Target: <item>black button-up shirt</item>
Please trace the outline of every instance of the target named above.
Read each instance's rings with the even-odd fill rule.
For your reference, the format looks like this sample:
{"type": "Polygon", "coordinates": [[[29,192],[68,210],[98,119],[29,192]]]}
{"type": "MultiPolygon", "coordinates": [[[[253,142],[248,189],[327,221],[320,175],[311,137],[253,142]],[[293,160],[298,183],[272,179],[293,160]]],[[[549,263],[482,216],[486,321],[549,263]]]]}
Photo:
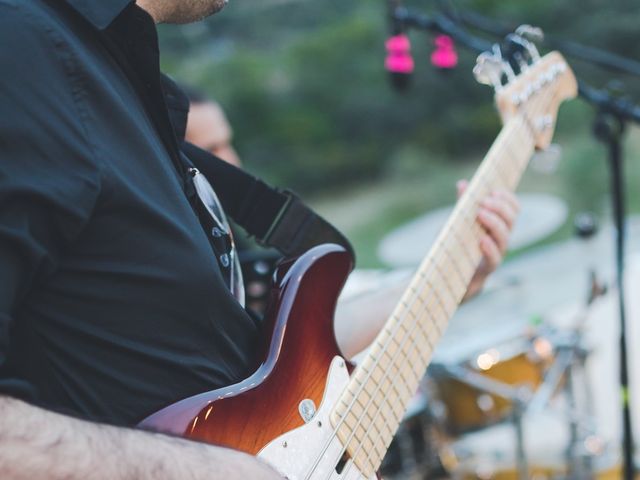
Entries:
{"type": "Polygon", "coordinates": [[[227,290],[208,239],[189,200],[188,184],[161,87],[155,27],[151,18],[129,0],[0,0],[0,279],[0,392],[28,399],[44,407],[119,424],[131,424],[173,401],[234,382],[249,375],[260,330],[227,290]]]}

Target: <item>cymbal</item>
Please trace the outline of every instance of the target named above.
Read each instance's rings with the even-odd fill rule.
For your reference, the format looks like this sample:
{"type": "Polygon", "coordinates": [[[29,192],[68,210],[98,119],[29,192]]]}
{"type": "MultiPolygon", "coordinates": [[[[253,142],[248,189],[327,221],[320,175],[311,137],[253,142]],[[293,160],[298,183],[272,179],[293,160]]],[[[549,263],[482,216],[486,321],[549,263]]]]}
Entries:
{"type": "MultiPolygon", "coordinates": [[[[430,212],[401,226],[383,238],[378,248],[378,256],[385,263],[392,267],[415,266],[423,259],[453,210],[454,206],[448,206],[430,212]]],[[[509,248],[513,250],[529,245],[547,237],[564,224],[568,215],[568,206],[561,198],[547,194],[531,193],[519,194],[522,209],[514,227],[510,241],[509,248]]]]}

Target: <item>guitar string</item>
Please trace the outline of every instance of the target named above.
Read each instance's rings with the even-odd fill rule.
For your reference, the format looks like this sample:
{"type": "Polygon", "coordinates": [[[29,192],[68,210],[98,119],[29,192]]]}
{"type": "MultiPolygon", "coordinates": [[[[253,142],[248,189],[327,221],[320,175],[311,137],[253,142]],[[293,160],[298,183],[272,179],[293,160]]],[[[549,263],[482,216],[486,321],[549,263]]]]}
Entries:
{"type": "MultiPolygon", "coordinates": [[[[352,407],[353,407],[353,401],[352,401],[350,406],[347,407],[346,413],[342,416],[340,420],[334,429],[334,431],[332,436],[329,440],[329,441],[323,450],[322,453],[314,465],[311,469],[309,473],[305,478],[309,478],[311,474],[315,473],[314,472],[317,468],[318,463],[322,456],[326,451],[328,447],[333,440],[337,434],[337,431],[344,422],[346,418],[346,415],[350,412],[352,407]]],[[[350,444],[350,442],[352,439],[353,435],[356,431],[355,429],[348,440],[345,443],[345,447],[342,452],[340,456],[341,457],[344,453],[350,444]]],[[[413,302],[411,303],[415,304],[416,300],[416,297],[419,297],[418,290],[414,290],[413,293],[413,302]]],[[[396,322],[397,324],[394,329],[397,329],[404,319],[397,319],[402,321],[396,322]]],[[[359,392],[356,392],[356,396],[361,392],[364,385],[364,382],[361,386],[360,384],[359,392]]],[[[379,359],[374,359],[374,368],[376,367],[379,362],[379,359]]],[[[360,422],[363,420],[362,415],[356,426],[357,429],[360,425],[360,422]]],[[[388,344],[389,340],[393,338],[393,336],[391,336],[387,341],[388,344]]],[[[426,282],[423,277],[422,283],[426,283],[426,282]]],[[[365,378],[365,382],[369,379],[370,378],[365,378]]],[[[403,344],[405,340],[406,342],[406,337],[403,341],[403,344]]],[[[355,453],[352,457],[356,457],[355,453]]],[[[395,354],[397,355],[399,351],[402,351],[400,350],[395,354]]],[[[424,299],[420,299],[423,301],[424,303],[424,299]]],[[[347,472],[344,472],[345,476],[347,472]]],[[[369,377],[371,372],[369,372],[369,377]]],[[[346,468],[350,468],[351,464],[350,466],[346,468]]],[[[446,311],[445,309],[445,313],[447,313],[446,311]]],[[[388,345],[385,346],[388,347],[388,345]]],[[[406,314],[405,317],[406,319],[406,314]]],[[[394,333],[396,332],[391,332],[394,333]]],[[[368,403],[370,404],[371,402],[368,403]]],[[[331,476],[332,472],[330,475],[331,476]]]]}
{"type": "MultiPolygon", "coordinates": [[[[506,158],[510,158],[510,159],[514,157],[513,153],[509,147],[511,145],[507,142],[505,145],[501,146],[499,150],[505,149],[510,155],[510,157],[499,157],[498,161],[486,164],[493,167],[494,173],[498,173],[502,168],[501,161],[504,162],[506,158]]],[[[521,133],[523,129],[530,134],[526,137],[533,136],[533,134],[530,123],[528,125],[525,119],[525,115],[520,115],[519,118],[522,119],[522,122],[514,127],[514,132],[511,134],[515,136],[516,133],[521,133]]],[[[363,441],[358,446],[355,451],[351,457],[352,461],[347,468],[343,475],[345,478],[348,473],[351,467],[354,463],[363,446],[363,441]]],[[[521,177],[527,165],[531,156],[530,154],[524,157],[523,165],[519,168],[518,177],[521,177]]],[[[371,455],[375,449],[372,448],[367,454],[365,461],[365,465],[370,464],[374,466],[373,462],[371,460],[371,455]]],[[[480,177],[484,186],[490,190],[493,186],[486,185],[486,174],[491,172],[489,171],[480,177]]],[[[380,417],[382,402],[375,416],[372,420],[372,425],[375,425],[375,421],[380,417]]],[[[548,91],[543,95],[543,100],[550,100],[549,95],[551,93],[551,98],[553,98],[553,92],[548,91]]],[[[346,443],[343,452],[347,450],[353,438],[353,433],[349,439],[346,443]]],[[[387,428],[390,428],[387,422],[387,418],[383,416],[384,418],[385,424],[387,424],[387,428]]],[[[375,446],[375,442],[370,439],[372,446],[375,446]]],[[[357,429],[360,425],[357,425],[353,432],[355,433],[357,429]]],[[[532,139],[533,146],[535,147],[535,141],[536,140],[532,139]]],[[[416,323],[419,323],[419,319],[415,318],[416,323]]],[[[382,457],[384,457],[380,455],[380,452],[376,452],[377,455],[382,457]]],[[[364,416],[364,411],[360,418],[362,419],[364,416]]],[[[396,431],[389,429],[394,433],[396,431]]],[[[477,205],[477,201],[473,203],[477,205]]],[[[428,360],[427,363],[428,366],[428,360]]]]}
{"type": "MultiPolygon", "coordinates": [[[[442,301],[435,289],[430,289],[429,291],[430,295],[427,300],[430,300],[435,296],[438,300],[445,315],[448,315],[447,309],[442,302],[442,301]]],[[[412,293],[413,295],[412,304],[416,303],[417,298],[419,298],[424,302],[428,304],[428,301],[427,302],[421,297],[419,293],[419,289],[415,289],[412,285],[412,293]]],[[[427,312],[438,328],[440,330],[439,325],[440,321],[439,323],[436,318],[432,315],[430,311],[427,311],[427,312]]],[[[345,420],[346,418],[346,414],[344,415],[336,426],[336,430],[338,429],[345,420]]],[[[418,323],[416,320],[416,324],[406,333],[410,335],[413,334],[413,331],[416,327],[418,323]]],[[[422,285],[423,287],[426,282],[427,284],[426,280],[428,277],[427,275],[423,275],[422,278],[422,285]]],[[[344,444],[348,447],[353,437],[353,433],[347,440],[348,441],[344,444]]],[[[396,354],[392,359],[392,361],[395,361],[398,354],[404,351],[400,348],[396,354]]],[[[400,322],[395,326],[395,331],[399,328],[403,318],[397,318],[400,322]]],[[[359,394],[363,389],[364,388],[364,384],[360,386],[359,390],[355,395],[359,394]]],[[[374,368],[377,367],[377,363],[379,363],[379,359],[376,359],[376,361],[374,364],[374,368]]],[[[408,337],[405,336],[401,345],[402,346],[408,337]]],[[[334,436],[329,440],[332,441],[334,437],[335,439],[335,435],[338,431],[334,431],[334,436]]],[[[314,464],[314,467],[310,473],[311,474],[312,474],[316,467],[314,464]]],[[[353,400],[351,404],[348,408],[353,408],[353,400]]],[[[370,407],[371,401],[369,401],[369,403],[366,407],[366,408],[370,407]]],[[[342,455],[346,449],[345,447],[342,452],[340,456],[342,456],[342,455]]],[[[434,262],[432,261],[430,268],[433,268],[433,264],[434,262]]],[[[393,334],[397,333],[394,331],[395,332],[390,332],[392,333],[392,337],[390,338],[393,338],[393,334]]],[[[384,348],[388,347],[388,342],[387,345],[383,345],[384,348]]],[[[466,221],[463,223],[467,224],[471,222],[466,221]]],[[[439,335],[441,335],[441,331],[439,333],[439,335]]],[[[349,411],[347,409],[347,415],[349,411]]],[[[345,476],[346,474],[348,472],[345,472],[345,476]]],[[[389,339],[386,341],[389,342],[389,339]]],[[[464,217],[462,220],[464,221],[464,217]]],[[[347,468],[350,468],[351,464],[350,466],[347,468]]],[[[405,317],[406,319],[406,314],[405,317]]],[[[366,378],[365,381],[367,380],[366,378]]],[[[359,421],[358,424],[360,423],[359,421]]],[[[305,477],[308,478],[310,477],[305,477]]]]}

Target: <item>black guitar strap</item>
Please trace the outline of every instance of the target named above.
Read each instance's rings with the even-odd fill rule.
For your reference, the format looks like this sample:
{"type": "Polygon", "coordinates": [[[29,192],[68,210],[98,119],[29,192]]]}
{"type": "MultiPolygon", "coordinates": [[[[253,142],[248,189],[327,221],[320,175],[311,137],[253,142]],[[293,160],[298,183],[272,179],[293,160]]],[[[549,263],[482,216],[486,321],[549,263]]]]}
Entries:
{"type": "Polygon", "coordinates": [[[355,260],[355,253],[350,243],[343,234],[323,218],[306,205],[292,192],[271,187],[261,180],[197,147],[185,142],[182,146],[182,150],[190,162],[209,180],[217,194],[226,212],[235,222],[241,226],[262,245],[275,248],[288,257],[295,257],[315,246],[325,243],[336,243],[346,248],[355,260]]]}

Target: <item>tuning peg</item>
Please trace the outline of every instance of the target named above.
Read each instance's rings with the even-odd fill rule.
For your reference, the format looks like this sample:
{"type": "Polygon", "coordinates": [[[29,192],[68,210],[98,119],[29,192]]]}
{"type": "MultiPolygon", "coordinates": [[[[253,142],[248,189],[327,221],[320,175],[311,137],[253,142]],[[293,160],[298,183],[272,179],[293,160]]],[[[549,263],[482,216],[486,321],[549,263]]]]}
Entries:
{"type": "Polygon", "coordinates": [[[477,57],[476,64],[473,70],[474,76],[479,83],[492,86],[496,89],[499,89],[502,85],[502,76],[503,72],[502,68],[501,61],[497,59],[489,52],[483,52],[477,57]]]}
{"type": "Polygon", "coordinates": [[[544,34],[541,28],[532,26],[527,24],[523,24],[516,29],[515,33],[519,36],[524,38],[532,42],[542,42],[544,39],[544,34]]]}
{"type": "Polygon", "coordinates": [[[540,55],[534,42],[541,42],[544,38],[544,33],[540,28],[525,24],[518,27],[515,32],[515,37],[520,39],[519,43],[526,48],[533,63],[537,62],[540,58],[540,55]]]}
{"type": "Polygon", "coordinates": [[[493,86],[497,90],[503,87],[502,79],[505,74],[509,83],[515,78],[515,74],[509,63],[503,60],[499,45],[493,45],[493,52],[484,52],[479,55],[476,61],[476,65],[473,70],[474,76],[479,83],[493,86]]]}
{"type": "Polygon", "coordinates": [[[520,36],[514,33],[511,33],[505,38],[505,42],[506,56],[516,62],[520,72],[526,71],[529,67],[530,55],[527,43],[530,43],[520,36]]]}

